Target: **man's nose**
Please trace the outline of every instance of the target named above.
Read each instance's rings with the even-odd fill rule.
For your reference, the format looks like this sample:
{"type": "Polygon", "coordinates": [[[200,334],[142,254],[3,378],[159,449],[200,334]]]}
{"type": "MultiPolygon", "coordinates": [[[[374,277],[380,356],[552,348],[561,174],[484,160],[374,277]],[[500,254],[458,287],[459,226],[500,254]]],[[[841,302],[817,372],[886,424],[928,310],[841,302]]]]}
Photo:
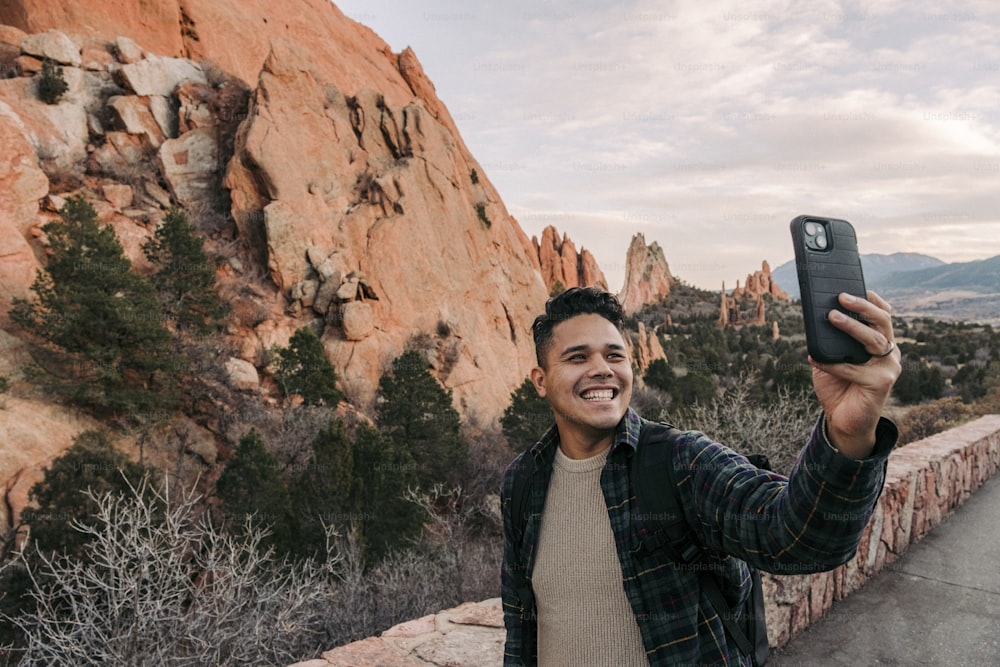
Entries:
{"type": "Polygon", "coordinates": [[[612,370],[610,365],[603,355],[598,355],[592,362],[590,368],[590,376],[601,377],[612,375],[612,370]]]}

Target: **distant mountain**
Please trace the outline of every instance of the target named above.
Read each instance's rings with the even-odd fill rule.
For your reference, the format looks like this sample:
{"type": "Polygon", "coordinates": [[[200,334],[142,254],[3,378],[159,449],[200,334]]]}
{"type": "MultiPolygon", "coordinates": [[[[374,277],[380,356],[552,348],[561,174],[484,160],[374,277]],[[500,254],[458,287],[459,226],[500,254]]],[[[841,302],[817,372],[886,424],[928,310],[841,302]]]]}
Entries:
{"type": "Polygon", "coordinates": [[[967,290],[980,293],[1000,293],[1000,255],[987,259],[968,262],[946,264],[934,267],[893,273],[879,282],[884,290],[905,290],[918,289],[924,291],[957,290],[967,290]]]}
{"type": "MultiPolygon", "coordinates": [[[[904,317],[927,317],[938,320],[975,322],[1000,325],[1000,256],[969,262],[947,264],[933,257],[912,253],[897,253],[892,255],[862,255],[862,263],[867,286],[876,291],[891,303],[896,315],[904,317]]],[[[772,271],[772,278],[795,298],[800,297],[794,263],[789,262],[772,271]]]]}
{"type": "MultiPolygon", "coordinates": [[[[948,265],[941,260],[924,254],[902,253],[884,254],[862,254],[861,260],[867,288],[877,291],[884,290],[888,279],[896,274],[921,270],[930,270],[948,265]]],[[[800,294],[794,259],[772,270],[772,279],[793,298],[799,298],[800,294]]]]}

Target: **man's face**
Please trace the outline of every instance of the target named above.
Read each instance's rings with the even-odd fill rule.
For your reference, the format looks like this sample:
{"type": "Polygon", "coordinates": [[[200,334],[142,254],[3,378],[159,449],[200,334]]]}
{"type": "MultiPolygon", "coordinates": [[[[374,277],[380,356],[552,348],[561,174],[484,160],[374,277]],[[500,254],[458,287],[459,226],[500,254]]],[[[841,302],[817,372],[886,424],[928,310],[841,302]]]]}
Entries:
{"type": "Polygon", "coordinates": [[[581,314],[554,325],[552,343],[545,355],[545,367],[532,369],[531,378],[540,396],[547,398],[552,408],[561,433],[566,429],[571,429],[586,438],[605,435],[614,430],[629,406],[632,390],[633,374],[621,333],[611,322],[597,314],[581,314]]]}

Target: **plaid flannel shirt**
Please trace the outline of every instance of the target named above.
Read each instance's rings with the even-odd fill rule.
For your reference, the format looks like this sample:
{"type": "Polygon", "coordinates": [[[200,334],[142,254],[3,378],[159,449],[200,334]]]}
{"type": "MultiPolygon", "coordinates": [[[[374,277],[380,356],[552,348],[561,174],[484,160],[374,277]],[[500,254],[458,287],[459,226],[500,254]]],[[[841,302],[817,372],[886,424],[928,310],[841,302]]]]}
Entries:
{"type": "MultiPolygon", "coordinates": [[[[698,541],[712,553],[714,570],[729,604],[742,605],[749,599],[751,584],[746,562],[764,571],[785,574],[804,574],[831,569],[852,558],[884,483],[885,463],[898,435],[894,423],[884,419],[879,422],[874,453],[864,461],[843,456],[827,442],[822,416],[789,477],[758,470],[734,451],[692,430],[678,437],[673,457],[675,475],[687,523],[698,541]]],[[[629,466],[643,421],[630,407],[618,427],[600,482],[616,543],[625,592],[637,620],[650,665],[750,665],[750,659],[727,642],[722,622],[699,587],[697,567],[673,565],[666,553],[655,553],[639,560],[633,554],[645,529],[635,515],[635,498],[630,488],[629,466]]],[[[518,456],[505,472],[502,484],[501,499],[505,544],[501,578],[504,621],[507,629],[504,666],[536,664],[537,622],[518,596],[518,586],[530,586],[536,547],[559,432],[553,425],[532,448],[518,456]],[[514,473],[524,457],[535,457],[535,473],[530,483],[529,516],[520,545],[514,543],[511,506],[514,473]]]]}

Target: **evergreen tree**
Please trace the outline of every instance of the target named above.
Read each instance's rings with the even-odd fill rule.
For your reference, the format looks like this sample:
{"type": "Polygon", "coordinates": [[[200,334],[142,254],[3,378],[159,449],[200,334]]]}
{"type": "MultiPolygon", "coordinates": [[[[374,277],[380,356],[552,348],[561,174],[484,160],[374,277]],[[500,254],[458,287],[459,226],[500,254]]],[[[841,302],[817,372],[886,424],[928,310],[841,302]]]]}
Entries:
{"type": "Polygon", "coordinates": [[[511,449],[519,453],[531,447],[541,436],[549,425],[554,422],[551,408],[547,400],[539,396],[530,378],[526,378],[511,394],[511,402],[505,410],[501,419],[501,427],[511,449]]]}
{"type": "Polygon", "coordinates": [[[327,526],[347,527],[363,513],[358,511],[357,485],[354,458],[354,446],[341,419],[333,418],[326,429],[321,431],[312,444],[313,455],[311,460],[291,484],[290,493],[298,529],[297,550],[305,556],[322,556],[325,552],[327,526]]]}
{"type": "Polygon", "coordinates": [[[671,366],[663,359],[655,359],[649,366],[644,376],[644,380],[648,385],[667,393],[674,391],[677,381],[676,376],[671,366]]]}
{"type": "Polygon", "coordinates": [[[672,393],[674,405],[690,407],[695,404],[710,404],[715,397],[715,384],[710,376],[690,369],[687,374],[678,378],[672,393]]]}
{"type": "Polygon", "coordinates": [[[417,537],[422,527],[420,507],[404,498],[407,491],[417,486],[417,471],[415,462],[406,449],[368,425],[363,423],[357,430],[354,449],[355,493],[357,504],[353,510],[361,525],[363,542],[370,566],[377,563],[392,549],[403,547],[417,537]]]}
{"type": "Polygon", "coordinates": [[[248,518],[253,525],[269,527],[270,534],[261,544],[265,547],[274,546],[281,554],[295,550],[292,543],[293,523],[289,494],[278,468],[277,459],[266,449],[262,436],[255,428],[240,439],[236,452],[223,471],[216,484],[216,491],[231,521],[231,529],[239,532],[248,518]]]}
{"type": "Polygon", "coordinates": [[[130,411],[144,411],[171,407],[176,401],[176,376],[184,364],[170,352],[170,333],[161,325],[162,318],[152,285],[133,270],[111,226],[99,226],[95,210],[81,196],[68,199],[61,212],[62,220],[44,226],[52,254],[44,271],[39,272],[31,288],[38,297],[34,302],[15,298],[10,314],[14,321],[44,342],[44,365],[48,375],[41,379],[49,390],[99,414],[118,415],[130,411]]]}
{"type": "Polygon", "coordinates": [[[89,488],[99,496],[109,493],[131,495],[129,484],[136,485],[151,470],[140,464],[133,462],[122,452],[115,449],[104,432],[91,430],[80,433],[69,448],[46,468],[43,478],[31,488],[30,495],[38,508],[26,510],[22,519],[30,528],[30,539],[41,552],[61,552],[80,558],[90,537],[70,527],[75,522],[92,526],[97,504],[83,493],[89,488]]]}
{"type": "Polygon", "coordinates": [[[215,270],[205,255],[203,239],[197,236],[185,213],[175,208],[169,211],[153,237],[142,246],[147,258],[159,267],[152,281],[159,291],[166,312],[176,318],[179,327],[191,327],[201,331],[208,331],[214,322],[224,315],[225,308],[215,291],[215,270]]]}
{"type": "Polygon", "coordinates": [[[283,395],[300,394],[306,404],[315,405],[323,404],[334,406],[342,399],[341,393],[336,389],[336,371],[327,358],[321,341],[311,328],[304,327],[297,330],[290,340],[289,347],[278,349],[276,378],[283,395]]]}
{"type": "Polygon", "coordinates": [[[456,484],[460,482],[461,471],[468,458],[468,446],[460,434],[460,418],[453,406],[451,393],[443,388],[429,373],[427,362],[419,351],[411,350],[399,356],[392,364],[392,369],[381,377],[379,385],[382,400],[377,409],[377,424],[382,433],[399,446],[409,452],[416,464],[417,481],[421,488],[427,489],[437,483],[456,484]]]}

